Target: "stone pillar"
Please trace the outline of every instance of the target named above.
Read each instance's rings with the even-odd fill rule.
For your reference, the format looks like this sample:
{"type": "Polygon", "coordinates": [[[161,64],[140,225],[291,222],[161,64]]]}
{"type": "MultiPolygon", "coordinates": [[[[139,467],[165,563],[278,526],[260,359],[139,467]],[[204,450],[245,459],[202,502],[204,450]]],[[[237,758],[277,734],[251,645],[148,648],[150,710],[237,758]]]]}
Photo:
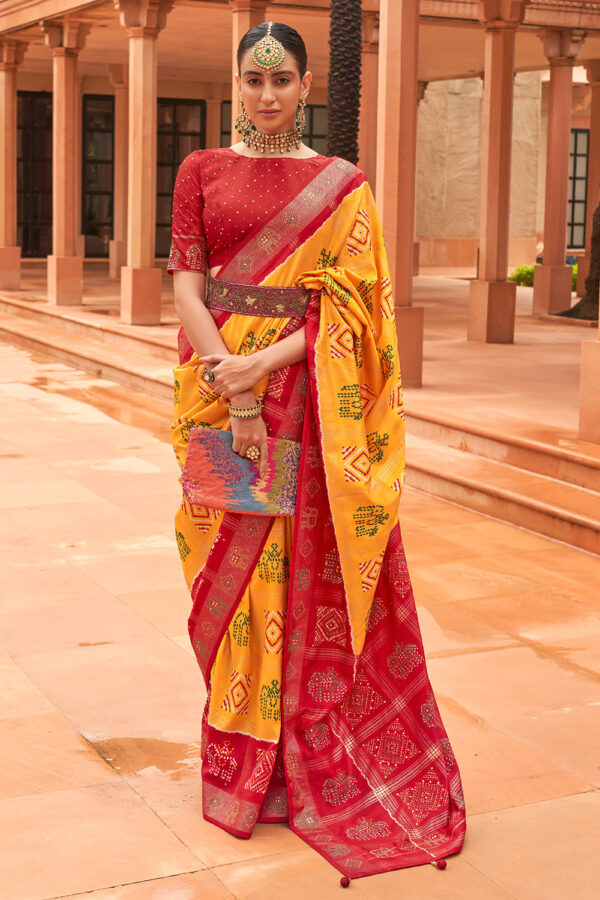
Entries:
{"type": "MultiPolygon", "coordinates": [[[[211,97],[205,99],[206,107],[206,148],[219,148],[221,143],[221,99],[211,97]]],[[[232,143],[236,141],[232,137],[232,143]]]]}
{"type": "MultiPolygon", "coordinates": [[[[232,13],[232,72],[237,72],[237,48],[242,37],[249,29],[265,21],[265,16],[267,5],[267,0],[228,0],[232,13]]],[[[235,120],[240,110],[239,105],[239,91],[232,75],[232,111],[231,144],[236,143],[238,133],[235,129],[235,120]]]]}
{"type": "Polygon", "coordinates": [[[419,0],[381,0],[380,7],[376,175],[376,195],[389,262],[396,309],[396,322],[403,381],[406,386],[420,386],[422,382],[423,338],[423,308],[412,306],[412,286],[414,259],[415,187],[417,107],[417,69],[419,0]]]}
{"type": "Polygon", "coordinates": [[[550,82],[548,120],[544,220],[544,237],[543,264],[534,268],[533,315],[552,314],[571,307],[572,269],[565,263],[568,198],[568,175],[570,146],[573,66],[583,40],[582,32],[571,30],[556,31],[546,30],[544,37],[544,52],[550,63],[550,82]]]}
{"type": "Polygon", "coordinates": [[[113,206],[113,237],[109,244],[109,278],[120,278],[122,267],[126,264],[127,256],[126,240],[127,232],[127,203],[128,131],[128,90],[127,67],[123,64],[108,64],[109,79],[114,89],[114,147],[113,206]]]}
{"type": "Polygon", "coordinates": [[[78,235],[80,231],[80,202],[76,195],[77,173],[77,161],[80,157],[77,146],[77,104],[79,100],[79,90],[77,76],[77,62],[79,53],[84,46],[91,24],[66,18],[62,20],[44,20],[40,24],[46,38],[46,44],[52,49],[53,65],[53,181],[52,204],[53,228],[53,253],[48,256],[47,282],[48,286],[48,302],[59,305],[80,304],[82,299],[83,257],[78,254],[78,235]]]}
{"type": "Polygon", "coordinates": [[[513,97],[514,53],[516,29],[524,14],[526,2],[504,3],[500,0],[481,0],[479,8],[480,19],[485,23],[485,47],[480,234],[478,277],[470,285],[468,331],[468,340],[509,344],[514,339],[516,284],[507,281],[509,229],[510,185],[513,97]]]}
{"type": "Polygon", "coordinates": [[[370,185],[374,187],[376,182],[377,122],[377,102],[379,19],[379,14],[372,12],[362,12],[361,90],[359,128],[359,149],[358,166],[363,170],[370,185]]]}
{"type": "Polygon", "coordinates": [[[160,324],[162,269],[155,265],[157,133],[157,36],[166,24],[166,17],[173,4],[173,0],[113,0],[119,10],[121,24],[127,29],[129,42],[128,180],[127,223],[127,265],[121,268],[121,320],[131,324],[160,324]]]}
{"type": "MultiPolygon", "coordinates": [[[[419,274],[420,258],[420,243],[417,238],[416,231],[416,221],[415,224],[415,233],[413,261],[413,275],[416,276],[419,274]]],[[[417,90],[417,107],[419,106],[425,95],[428,84],[428,82],[422,81],[418,81],[417,90]]],[[[415,168],[415,208],[418,201],[418,167],[415,168]]],[[[418,108],[417,110],[417,122],[418,120],[418,108]]]]}
{"type": "Polygon", "coordinates": [[[585,280],[589,272],[591,235],[592,227],[592,216],[600,201],[600,60],[589,60],[584,63],[586,69],[591,95],[590,128],[588,162],[588,175],[587,190],[585,251],[580,256],[578,261],[577,292],[579,296],[583,296],[585,289],[585,280]]]}
{"type": "Polygon", "coordinates": [[[17,102],[16,73],[17,67],[23,60],[27,47],[27,43],[3,38],[0,42],[0,288],[11,290],[18,290],[20,286],[21,250],[17,243],[17,102]]]}

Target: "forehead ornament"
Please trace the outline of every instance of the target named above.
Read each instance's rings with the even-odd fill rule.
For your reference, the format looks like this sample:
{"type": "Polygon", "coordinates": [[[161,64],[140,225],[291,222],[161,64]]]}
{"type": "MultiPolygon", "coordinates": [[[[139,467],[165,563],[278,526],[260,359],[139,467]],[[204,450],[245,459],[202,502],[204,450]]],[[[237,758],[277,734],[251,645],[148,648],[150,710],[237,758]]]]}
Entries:
{"type": "Polygon", "coordinates": [[[251,51],[251,59],[254,65],[262,72],[271,72],[281,65],[285,56],[285,48],[278,40],[271,36],[271,30],[273,23],[269,21],[266,35],[257,42],[253,47],[251,51]]]}

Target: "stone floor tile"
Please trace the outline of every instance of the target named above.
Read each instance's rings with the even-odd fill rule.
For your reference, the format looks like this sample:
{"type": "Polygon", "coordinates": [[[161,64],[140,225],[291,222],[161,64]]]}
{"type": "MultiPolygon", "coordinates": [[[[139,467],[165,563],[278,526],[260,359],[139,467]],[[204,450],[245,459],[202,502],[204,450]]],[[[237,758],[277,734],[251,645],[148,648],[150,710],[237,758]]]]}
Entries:
{"type": "Polygon", "coordinates": [[[567,765],[565,759],[559,760],[547,752],[541,742],[533,749],[515,735],[508,736],[507,730],[496,723],[492,725],[467,713],[452,702],[440,701],[440,712],[459,766],[464,790],[466,807],[468,815],[587,791],[595,783],[581,774],[575,774],[571,765],[567,765]]]}
{"type": "Polygon", "coordinates": [[[470,820],[468,860],[484,875],[519,900],[596,900],[600,881],[600,856],[598,849],[600,834],[600,791],[586,793],[474,816],[470,820]]]}
{"type": "MultiPolygon", "coordinates": [[[[118,599],[165,634],[172,636],[179,635],[187,626],[187,620],[190,614],[192,603],[189,592],[182,576],[180,586],[161,590],[136,591],[119,594],[118,599]]],[[[189,637],[186,633],[186,641],[191,646],[189,637]]]]}
{"type": "Polygon", "coordinates": [[[180,587],[183,581],[179,557],[174,539],[171,549],[153,550],[149,547],[149,552],[119,553],[90,559],[72,558],[73,565],[95,582],[113,594],[117,595],[146,589],[151,590],[164,590],[180,587]]]}
{"type": "Polygon", "coordinates": [[[425,604],[416,606],[426,657],[444,656],[478,649],[516,645],[516,639],[497,629],[489,626],[475,618],[455,609],[456,604],[432,603],[426,600],[425,604]]]}
{"type": "Polygon", "coordinates": [[[165,877],[201,869],[202,865],[126,784],[107,784],[15,798],[0,801],[0,823],[3,854],[2,891],[9,900],[40,900],[109,887],[122,883],[165,877]]]}
{"type": "Polygon", "coordinates": [[[600,700],[600,688],[596,679],[561,665],[528,647],[517,647],[472,653],[429,660],[428,668],[434,691],[441,696],[450,698],[473,714],[491,722],[498,718],[593,702],[600,700]]]}
{"type": "Polygon", "coordinates": [[[0,508],[51,506],[57,503],[68,502],[90,503],[97,499],[98,495],[84,486],[70,479],[61,480],[13,482],[4,484],[0,493],[0,508]]]}
{"type": "Polygon", "coordinates": [[[164,635],[156,633],[155,637],[123,643],[71,648],[58,651],[19,655],[15,660],[31,679],[64,713],[67,717],[90,741],[119,738],[147,738],[187,744],[199,741],[202,712],[205,694],[196,660],[164,635]]]}
{"type": "Polygon", "coordinates": [[[600,700],[586,705],[570,705],[560,708],[517,716],[502,717],[494,720],[494,728],[529,747],[565,770],[576,773],[596,787],[600,787],[600,726],[600,700]]]}
{"type": "Polygon", "coordinates": [[[40,793],[109,782],[118,780],[118,774],[111,767],[68,722],[60,712],[17,717],[0,718],[0,799],[40,793]]]}
{"type": "Polygon", "coordinates": [[[84,894],[73,894],[60,900],[236,900],[212,872],[205,870],[197,872],[130,884],[84,894]]]}
{"type": "Polygon", "coordinates": [[[286,824],[257,824],[250,840],[244,840],[230,835],[218,827],[204,820],[202,813],[202,791],[199,764],[195,773],[174,773],[154,776],[150,774],[130,780],[132,787],[168,826],[198,857],[208,868],[217,867],[250,859],[269,857],[304,848],[304,842],[290,830],[286,824]]]}
{"type": "MultiPolygon", "coordinates": [[[[266,896],[279,896],[291,900],[304,900],[308,896],[318,896],[320,900],[335,900],[340,897],[340,873],[315,852],[307,849],[216,868],[214,872],[238,900],[261,900],[266,896]]],[[[371,900],[388,900],[393,896],[421,898],[432,900],[462,900],[466,897],[475,897],[479,900],[493,900],[512,897],[472,867],[464,850],[460,856],[450,857],[445,871],[429,865],[398,870],[385,874],[352,880],[350,888],[355,896],[371,900]]]]}
{"type": "Polygon", "coordinates": [[[0,718],[16,716],[27,716],[55,712],[56,707],[12,659],[5,653],[0,650],[0,718]]]}

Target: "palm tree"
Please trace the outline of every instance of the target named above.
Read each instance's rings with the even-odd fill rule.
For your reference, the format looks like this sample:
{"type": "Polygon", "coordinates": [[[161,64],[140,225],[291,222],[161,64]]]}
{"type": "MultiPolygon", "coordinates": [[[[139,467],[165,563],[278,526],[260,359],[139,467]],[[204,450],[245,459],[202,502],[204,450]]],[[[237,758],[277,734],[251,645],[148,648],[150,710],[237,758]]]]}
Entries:
{"type": "Polygon", "coordinates": [[[361,0],[331,0],[329,44],[330,48],[330,63],[328,83],[328,154],[342,157],[355,164],[358,158],[358,129],[360,106],[362,24],[361,0]]]}
{"type": "Polygon", "coordinates": [[[600,267],[600,204],[594,212],[592,219],[592,231],[590,245],[590,266],[588,275],[585,281],[585,294],[573,307],[557,314],[562,316],[590,320],[598,319],[599,311],[600,267]]]}

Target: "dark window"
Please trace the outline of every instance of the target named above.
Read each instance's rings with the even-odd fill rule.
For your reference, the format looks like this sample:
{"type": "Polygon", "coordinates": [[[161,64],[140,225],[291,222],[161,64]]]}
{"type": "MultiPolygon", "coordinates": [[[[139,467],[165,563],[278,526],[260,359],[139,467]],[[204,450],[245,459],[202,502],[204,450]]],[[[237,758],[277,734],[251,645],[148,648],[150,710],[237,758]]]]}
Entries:
{"type": "Polygon", "coordinates": [[[569,194],[567,232],[567,247],[574,249],[585,247],[586,213],[587,177],[589,142],[589,129],[572,129],[570,141],[569,180],[569,194]]]}
{"type": "Polygon", "coordinates": [[[22,257],[42,257],[52,253],[52,93],[19,91],[17,98],[17,206],[17,240],[22,249],[22,257]]]}
{"type": "Polygon", "coordinates": [[[82,232],[85,237],[85,257],[105,257],[109,256],[109,242],[113,235],[113,184],[114,132],[114,97],[110,95],[97,95],[87,94],[83,96],[82,121],[82,232]]]}
{"type": "MultiPolygon", "coordinates": [[[[327,107],[323,105],[315,105],[309,104],[305,107],[306,119],[306,125],[303,136],[303,142],[313,149],[318,153],[327,154],[327,107]]],[[[231,136],[231,101],[222,101],[221,106],[221,147],[226,147],[240,140],[239,132],[235,132],[235,140],[231,136]]]]}
{"type": "Polygon", "coordinates": [[[172,213],[172,194],[179,165],[188,154],[195,150],[205,148],[206,110],[205,101],[172,99],[159,98],[157,111],[158,125],[157,152],[157,192],[156,215],[156,257],[168,257],[170,249],[172,213]]]}

